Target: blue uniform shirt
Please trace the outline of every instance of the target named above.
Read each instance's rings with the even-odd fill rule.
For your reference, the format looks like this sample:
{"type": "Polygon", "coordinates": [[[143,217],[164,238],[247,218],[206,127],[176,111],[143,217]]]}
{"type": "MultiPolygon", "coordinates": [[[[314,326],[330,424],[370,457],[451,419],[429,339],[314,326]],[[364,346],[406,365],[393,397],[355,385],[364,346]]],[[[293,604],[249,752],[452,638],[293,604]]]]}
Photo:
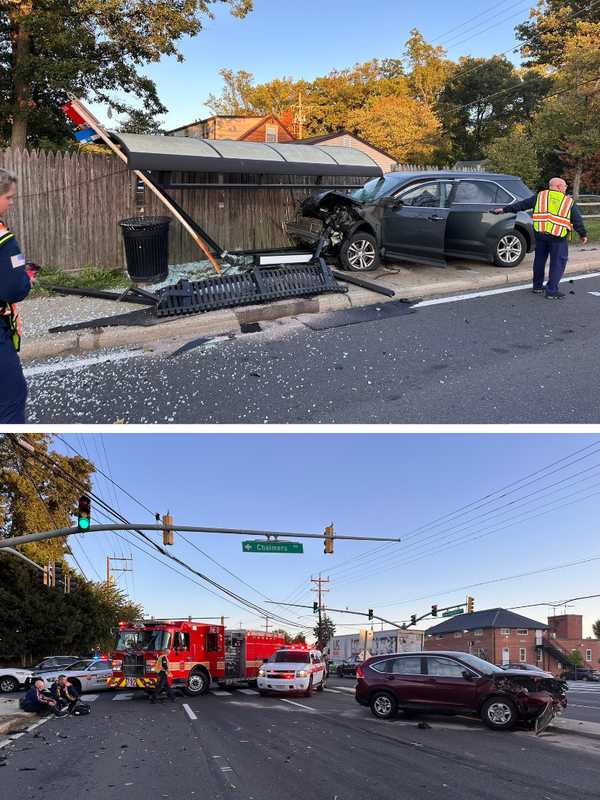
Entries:
{"type": "MultiPolygon", "coordinates": [[[[15,238],[12,237],[0,244],[0,303],[17,303],[23,300],[28,294],[31,288],[31,283],[25,269],[25,259],[15,238]]],[[[0,341],[10,340],[10,332],[7,324],[3,323],[0,326],[0,341]]],[[[8,232],[3,223],[0,222],[0,242],[8,232]]]]}

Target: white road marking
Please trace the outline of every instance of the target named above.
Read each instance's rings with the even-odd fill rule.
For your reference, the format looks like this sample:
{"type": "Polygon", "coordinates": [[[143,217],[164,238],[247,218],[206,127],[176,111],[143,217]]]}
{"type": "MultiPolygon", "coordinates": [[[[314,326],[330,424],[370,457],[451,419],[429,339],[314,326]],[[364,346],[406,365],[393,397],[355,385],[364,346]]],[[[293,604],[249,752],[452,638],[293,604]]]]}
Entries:
{"type": "Polygon", "coordinates": [[[354,688],[346,687],[338,687],[339,690],[342,691],[354,694],[355,693],[355,689],[354,688]]]}
{"type": "MultiPolygon", "coordinates": [[[[26,728],[26,732],[30,732],[42,725],[48,722],[52,717],[48,716],[38,720],[26,728]]],[[[24,734],[23,733],[12,735],[8,734],[9,738],[0,741],[0,749],[1,749],[11,743],[24,734]]]]}
{"type": "Polygon", "coordinates": [[[324,688],[325,693],[326,692],[333,693],[340,693],[340,690],[336,689],[324,688]]]}
{"type": "Polygon", "coordinates": [[[285,702],[314,712],[316,710],[315,709],[309,706],[284,698],[280,698],[282,702],[285,702]]]}
{"type": "Polygon", "coordinates": [[[95,694],[87,695],[86,693],[85,698],[85,702],[91,702],[96,701],[99,695],[95,694]]]}
{"type": "Polygon", "coordinates": [[[84,368],[90,366],[111,361],[119,361],[142,356],[143,350],[135,350],[101,355],[78,359],[66,359],[63,361],[48,363],[37,366],[25,368],[23,371],[26,377],[49,374],[62,371],[66,371],[84,368]]]}
{"type": "MultiPolygon", "coordinates": [[[[496,289],[485,290],[483,291],[426,300],[416,303],[412,308],[421,308],[429,306],[438,305],[474,299],[529,289],[531,288],[531,283],[527,283],[496,289]]],[[[589,278],[600,277],[600,272],[594,272],[581,275],[569,276],[563,278],[563,282],[580,280],[589,278]]]]}
{"type": "Polygon", "coordinates": [[[600,296],[600,292],[595,291],[591,291],[587,293],[596,296],[600,296]]]}
{"type": "Polygon", "coordinates": [[[226,691],[218,690],[210,690],[210,694],[217,696],[225,696],[230,697],[231,693],[226,691]]]}
{"type": "Polygon", "coordinates": [[[243,694],[250,695],[258,695],[259,693],[257,690],[245,688],[241,688],[236,691],[238,691],[243,694]]]}
{"type": "Polygon", "coordinates": [[[600,706],[585,705],[579,704],[569,703],[567,708],[584,708],[596,710],[596,711],[600,711],[600,706]]]}
{"type": "Polygon", "coordinates": [[[113,697],[113,701],[119,701],[130,700],[134,697],[134,693],[132,692],[127,692],[125,693],[118,693],[113,697]]]}
{"type": "Polygon", "coordinates": [[[197,716],[190,707],[189,705],[184,703],[182,706],[188,716],[191,720],[193,720],[197,719],[197,716]]]}

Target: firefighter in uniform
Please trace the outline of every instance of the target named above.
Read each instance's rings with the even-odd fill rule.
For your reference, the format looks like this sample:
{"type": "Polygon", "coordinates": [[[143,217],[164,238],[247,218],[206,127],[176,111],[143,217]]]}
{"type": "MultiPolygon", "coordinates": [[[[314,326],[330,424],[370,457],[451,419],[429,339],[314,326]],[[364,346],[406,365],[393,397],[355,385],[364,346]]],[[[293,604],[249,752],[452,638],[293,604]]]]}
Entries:
{"type": "Polygon", "coordinates": [[[0,169],[0,424],[24,424],[27,387],[18,354],[21,341],[21,324],[16,304],[27,296],[34,280],[34,273],[26,271],[26,263],[14,235],[2,221],[2,216],[12,204],[16,193],[16,177],[8,171],[0,169]]]}
{"type": "Polygon", "coordinates": [[[160,696],[164,691],[171,702],[175,702],[175,694],[169,682],[169,668],[168,659],[164,656],[159,656],[156,662],[155,669],[158,674],[157,681],[150,696],[151,703],[156,703],[156,701],[161,699],[160,696]]]}
{"type": "Polygon", "coordinates": [[[533,292],[537,294],[545,293],[546,298],[559,299],[565,296],[559,290],[559,283],[563,276],[568,260],[568,241],[572,236],[573,229],[578,233],[583,244],[587,243],[587,232],[580,212],[572,198],[566,194],[567,184],[562,178],[552,178],[549,183],[549,188],[525,200],[494,209],[493,213],[499,214],[534,209],[532,216],[535,234],[536,245],[533,269],[533,292]],[[549,255],[550,259],[549,275],[544,289],[545,265],[549,255]]]}

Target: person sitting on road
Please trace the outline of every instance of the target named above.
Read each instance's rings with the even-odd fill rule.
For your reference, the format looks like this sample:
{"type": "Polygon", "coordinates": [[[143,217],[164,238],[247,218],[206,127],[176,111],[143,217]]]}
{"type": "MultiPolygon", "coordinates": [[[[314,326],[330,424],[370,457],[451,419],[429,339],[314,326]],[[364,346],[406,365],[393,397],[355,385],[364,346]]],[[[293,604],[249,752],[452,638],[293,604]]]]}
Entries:
{"type": "Polygon", "coordinates": [[[37,713],[41,715],[47,715],[53,712],[56,713],[58,710],[56,700],[44,693],[45,683],[43,679],[37,678],[26,694],[23,700],[22,705],[23,710],[28,712],[37,713]]]}
{"type": "Polygon", "coordinates": [[[65,675],[59,675],[56,681],[52,686],[50,692],[57,705],[58,710],[67,709],[67,713],[72,713],[79,700],[80,694],[76,687],[70,683],[65,675]]]}
{"type": "Polygon", "coordinates": [[[150,696],[151,703],[156,703],[157,699],[164,700],[160,697],[164,691],[171,701],[171,702],[175,702],[175,696],[169,680],[169,668],[168,659],[163,655],[160,659],[160,670],[159,670],[156,684],[150,696]]]}

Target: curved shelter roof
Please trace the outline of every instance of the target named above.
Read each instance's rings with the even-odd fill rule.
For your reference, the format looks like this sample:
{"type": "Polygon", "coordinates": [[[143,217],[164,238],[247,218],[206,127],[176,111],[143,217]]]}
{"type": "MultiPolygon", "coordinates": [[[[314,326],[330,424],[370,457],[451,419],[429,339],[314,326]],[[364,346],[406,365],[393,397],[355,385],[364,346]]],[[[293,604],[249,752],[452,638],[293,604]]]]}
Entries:
{"type": "Polygon", "coordinates": [[[357,149],[337,146],[284,143],[263,143],[240,141],[198,139],[189,137],[132,134],[111,132],[112,139],[120,145],[126,155],[129,168],[138,170],[268,174],[378,177],[382,175],[381,167],[365,153],[357,149]]]}

